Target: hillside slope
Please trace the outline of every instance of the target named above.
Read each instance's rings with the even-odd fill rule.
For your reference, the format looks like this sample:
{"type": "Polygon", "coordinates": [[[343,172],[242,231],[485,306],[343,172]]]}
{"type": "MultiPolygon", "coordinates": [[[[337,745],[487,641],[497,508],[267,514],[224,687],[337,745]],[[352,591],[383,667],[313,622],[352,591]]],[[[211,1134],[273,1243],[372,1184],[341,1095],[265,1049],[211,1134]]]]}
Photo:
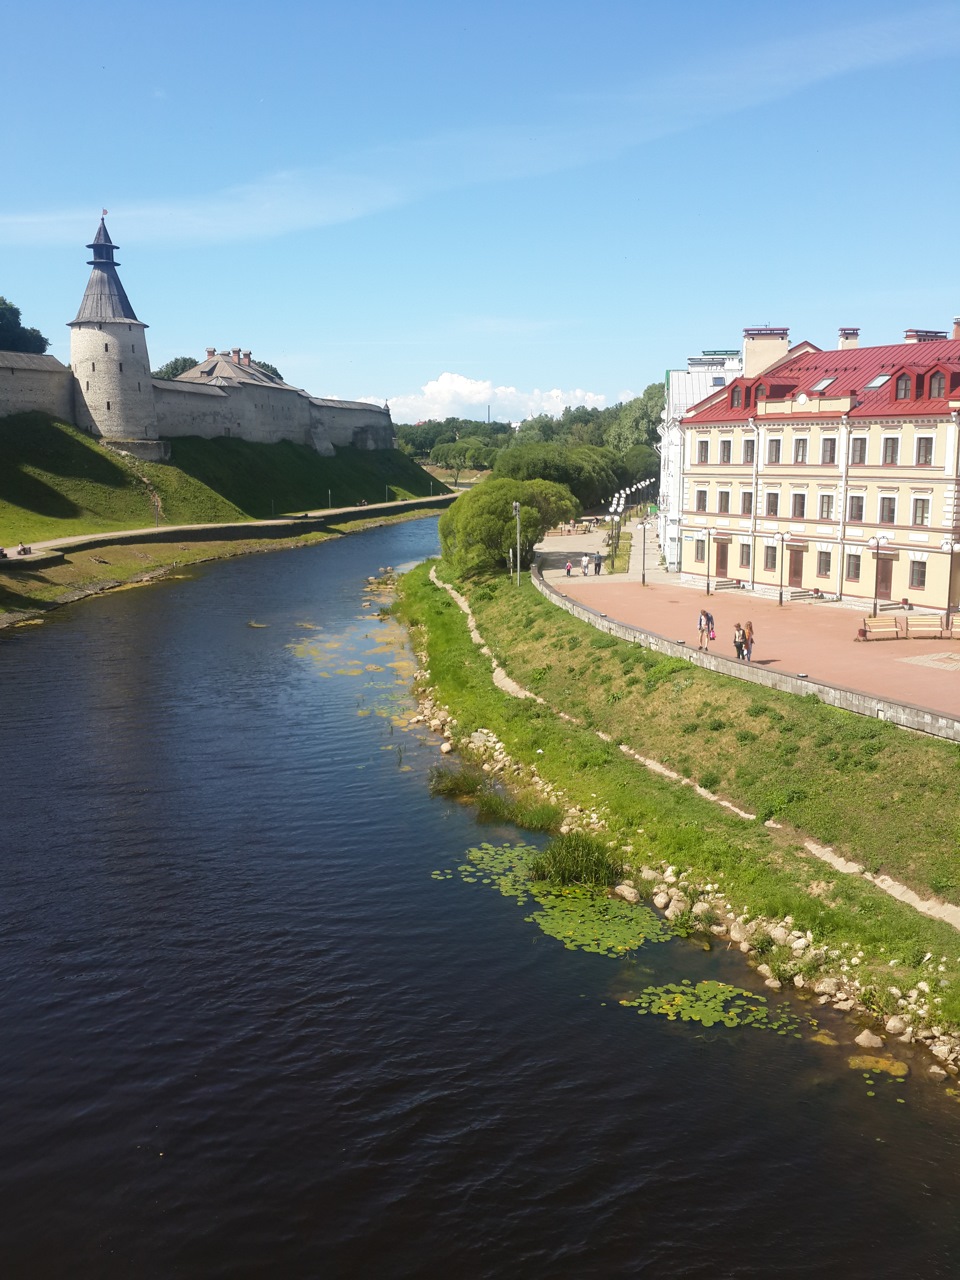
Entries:
{"type": "MultiPolygon", "coordinates": [[[[326,506],[329,500],[337,506],[429,495],[432,478],[401,452],[341,450],[335,458],[322,458],[308,448],[287,442],[275,445],[255,444],[233,439],[202,440],[190,437],[174,441],[172,464],[149,464],[109,451],[78,430],[37,412],[0,419],[0,546],[90,532],[151,526],[157,521],[157,499],[161,524],[216,523],[254,519],[326,506]]],[[[439,494],[446,489],[434,480],[432,489],[439,494]]]]}

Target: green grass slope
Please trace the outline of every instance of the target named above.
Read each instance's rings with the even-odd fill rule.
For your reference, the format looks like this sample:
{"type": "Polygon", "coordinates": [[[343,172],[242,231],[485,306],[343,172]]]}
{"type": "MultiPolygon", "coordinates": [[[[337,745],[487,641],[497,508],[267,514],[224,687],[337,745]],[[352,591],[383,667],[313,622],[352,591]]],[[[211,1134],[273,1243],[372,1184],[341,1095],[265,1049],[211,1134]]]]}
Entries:
{"type": "Polygon", "coordinates": [[[186,437],[172,441],[172,461],[176,468],[197,480],[255,518],[268,518],[273,514],[290,513],[328,506],[353,506],[363,500],[374,502],[428,496],[449,491],[399,450],[367,450],[340,449],[334,458],[321,457],[313,449],[291,442],[263,445],[232,438],[205,439],[186,437]]]}
{"type": "MultiPolygon", "coordinates": [[[[432,478],[410,459],[396,450],[369,451],[341,450],[335,458],[322,458],[307,447],[285,442],[277,445],[253,444],[239,440],[184,438],[173,442],[172,464],[150,464],[109,451],[79,430],[37,412],[0,419],[0,546],[85,533],[151,526],[157,521],[153,492],[160,498],[162,524],[232,522],[327,506],[328,496],[336,506],[429,495],[432,478]]],[[[433,480],[434,492],[445,492],[444,486],[433,480]]]]}

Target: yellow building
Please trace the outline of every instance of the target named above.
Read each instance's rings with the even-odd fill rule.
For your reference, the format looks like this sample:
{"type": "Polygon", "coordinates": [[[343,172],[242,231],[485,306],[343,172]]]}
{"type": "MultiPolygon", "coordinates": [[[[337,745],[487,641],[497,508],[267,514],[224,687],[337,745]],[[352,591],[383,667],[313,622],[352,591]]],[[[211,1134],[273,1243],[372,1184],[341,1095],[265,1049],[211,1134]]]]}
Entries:
{"type": "Polygon", "coordinates": [[[684,417],[680,573],[687,584],[713,587],[736,582],[766,596],[817,593],[870,607],[877,601],[905,602],[934,611],[956,607],[960,596],[960,516],[957,503],[960,468],[960,321],[956,321],[952,338],[939,331],[908,330],[902,344],[861,349],[857,329],[841,329],[838,349],[825,352],[806,342],[789,348],[787,329],[761,328],[744,330],[744,374],[691,408],[684,417]]]}

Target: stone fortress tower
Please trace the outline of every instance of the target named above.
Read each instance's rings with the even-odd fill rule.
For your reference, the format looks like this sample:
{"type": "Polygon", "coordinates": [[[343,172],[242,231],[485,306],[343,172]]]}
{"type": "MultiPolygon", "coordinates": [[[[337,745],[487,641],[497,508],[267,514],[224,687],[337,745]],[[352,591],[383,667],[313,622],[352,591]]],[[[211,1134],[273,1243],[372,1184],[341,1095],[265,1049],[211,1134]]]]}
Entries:
{"type": "Polygon", "coordinates": [[[94,239],[87,247],[94,253],[89,263],[92,269],[76,318],[71,323],[71,363],[74,376],[76,425],[114,445],[146,459],[158,460],[169,454],[169,446],[157,440],[157,415],[145,333],[146,325],[138,320],[118,276],[113,245],[102,217],[94,239]]]}
{"type": "Polygon", "coordinates": [[[151,462],[171,459],[171,439],[188,436],[208,439],[232,437],[254,443],[295,442],[330,457],[341,447],[370,450],[395,448],[394,430],[387,405],[319,397],[267,373],[252,359],[250,351],[207,349],[207,358],[173,380],[152,378],[143,322],[138,320],[116,271],[115,248],[102,217],[92,244],[91,273],[76,317],[71,323],[71,369],[52,356],[0,351],[0,416],[38,411],[71,423],[110,446],[151,462]]]}

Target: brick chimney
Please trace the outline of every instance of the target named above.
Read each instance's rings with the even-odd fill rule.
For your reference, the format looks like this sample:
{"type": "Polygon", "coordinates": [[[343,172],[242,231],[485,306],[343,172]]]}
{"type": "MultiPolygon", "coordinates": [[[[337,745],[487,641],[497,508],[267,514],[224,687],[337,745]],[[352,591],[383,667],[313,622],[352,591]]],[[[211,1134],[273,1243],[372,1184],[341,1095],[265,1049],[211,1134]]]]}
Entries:
{"type": "Polygon", "coordinates": [[[743,376],[747,379],[757,376],[787,354],[789,343],[789,329],[767,326],[747,328],[743,329],[743,376]]]}
{"type": "Polygon", "coordinates": [[[231,349],[230,355],[233,362],[239,364],[240,362],[240,348],[231,349]]]}
{"type": "Polygon", "coordinates": [[[216,355],[216,349],[212,347],[206,347],[206,359],[213,359],[216,355]]]}
{"type": "Polygon", "coordinates": [[[960,339],[960,317],[955,317],[953,321],[953,327],[952,336],[954,340],[960,339]]]}
{"type": "Polygon", "coordinates": [[[859,328],[851,327],[841,327],[839,330],[838,349],[844,349],[857,348],[859,345],[859,328]]]}
{"type": "Polygon", "coordinates": [[[246,350],[241,352],[241,364],[247,368],[251,365],[251,350],[246,350]]]}

